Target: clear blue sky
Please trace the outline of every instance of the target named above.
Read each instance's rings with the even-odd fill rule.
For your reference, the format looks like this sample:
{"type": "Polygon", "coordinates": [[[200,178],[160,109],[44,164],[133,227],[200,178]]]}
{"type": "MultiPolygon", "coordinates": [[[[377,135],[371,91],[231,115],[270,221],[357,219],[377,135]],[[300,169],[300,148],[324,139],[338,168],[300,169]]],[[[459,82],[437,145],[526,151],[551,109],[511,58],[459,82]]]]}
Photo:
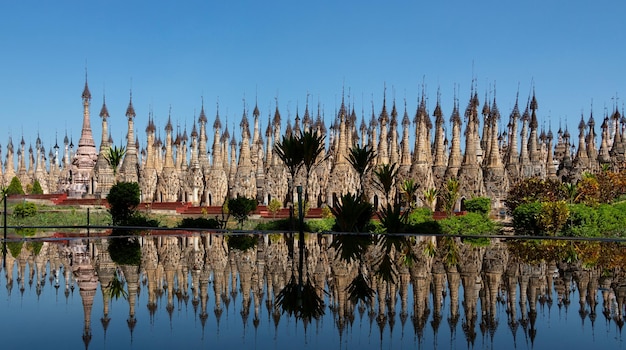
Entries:
{"type": "Polygon", "coordinates": [[[97,146],[100,140],[100,108],[104,94],[110,114],[110,130],[117,145],[126,134],[125,110],[132,90],[137,132],[143,144],[149,110],[153,111],[161,135],[171,106],[172,122],[189,129],[203,102],[211,126],[219,99],[221,119],[239,139],[239,124],[245,104],[250,113],[258,100],[263,132],[277,97],[283,121],[299,109],[302,116],[307,96],[316,111],[318,102],[323,106],[328,126],[345,90],[360,116],[362,108],[369,119],[372,99],[377,116],[381,109],[383,89],[386,84],[388,109],[394,97],[402,110],[405,97],[411,119],[424,84],[431,114],[439,87],[446,120],[451,113],[455,85],[462,109],[466,105],[472,81],[475,77],[480,100],[496,86],[497,100],[503,119],[500,125],[506,125],[518,88],[523,106],[534,85],[539,105],[540,122],[556,132],[560,119],[574,136],[582,112],[587,120],[592,102],[597,132],[606,108],[612,110],[616,102],[621,110],[626,98],[626,3],[622,1],[308,1],[50,1],[8,0],[0,2],[0,142],[4,159],[9,134],[16,144],[23,134],[27,144],[34,144],[38,132],[47,150],[67,132],[76,144],[80,135],[82,113],[81,98],[86,68],[92,97],[91,122],[97,146]]]}

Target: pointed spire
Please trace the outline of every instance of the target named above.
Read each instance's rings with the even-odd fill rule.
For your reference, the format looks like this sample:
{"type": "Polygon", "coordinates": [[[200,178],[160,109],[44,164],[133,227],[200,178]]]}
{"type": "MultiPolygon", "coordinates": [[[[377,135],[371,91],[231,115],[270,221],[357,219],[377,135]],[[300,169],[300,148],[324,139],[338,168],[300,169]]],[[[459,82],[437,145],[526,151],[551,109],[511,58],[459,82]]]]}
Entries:
{"type": "Polygon", "coordinates": [[[278,104],[278,100],[276,97],[276,104],[274,116],[273,123],[275,125],[280,125],[281,121],[281,116],[279,110],[278,104]]]}
{"type": "Polygon", "coordinates": [[[85,69],[85,84],[84,89],[82,93],[82,99],[87,102],[87,101],[91,100],[91,94],[89,88],[88,89],[87,69],[85,69]]]}
{"type": "Polygon", "coordinates": [[[133,118],[136,116],[134,108],[132,102],[132,91],[131,89],[130,94],[129,102],[125,115],[129,118],[133,118]]]}
{"type": "Polygon", "coordinates": [[[168,116],[168,120],[166,125],[165,127],[165,131],[170,132],[174,131],[173,130],[173,127],[171,121],[171,104],[170,106],[168,116]]]}
{"type": "Polygon", "coordinates": [[[221,129],[221,123],[219,113],[219,100],[217,103],[216,109],[216,113],[215,120],[213,126],[214,129],[221,129]]]}
{"type": "Polygon", "coordinates": [[[107,118],[109,117],[109,113],[107,108],[104,93],[103,96],[103,102],[99,116],[102,118],[107,118]]]}
{"type": "Polygon", "coordinates": [[[198,117],[199,122],[206,124],[207,120],[207,118],[204,109],[204,101],[202,96],[201,101],[201,109],[200,113],[199,118],[198,117]]]}
{"type": "Polygon", "coordinates": [[[402,122],[403,127],[409,127],[411,122],[408,114],[406,100],[405,98],[404,103],[404,112],[402,122]]]}

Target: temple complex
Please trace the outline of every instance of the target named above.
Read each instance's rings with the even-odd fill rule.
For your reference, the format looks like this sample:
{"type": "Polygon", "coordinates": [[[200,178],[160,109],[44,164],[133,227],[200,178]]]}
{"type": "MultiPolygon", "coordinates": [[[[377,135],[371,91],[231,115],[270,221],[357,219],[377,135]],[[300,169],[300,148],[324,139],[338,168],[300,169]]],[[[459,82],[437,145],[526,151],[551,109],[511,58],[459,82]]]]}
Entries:
{"type": "MultiPolygon", "coordinates": [[[[308,99],[303,116],[297,111],[294,119],[282,120],[277,100],[273,115],[268,116],[266,130],[262,132],[263,121],[256,103],[252,115],[252,124],[244,102],[238,131],[222,125],[218,107],[211,124],[203,102],[199,115],[192,125],[190,134],[172,126],[171,110],[165,126],[156,126],[151,111],[145,129],[147,142],[141,146],[136,136],[135,113],[131,92],[125,115],[127,119],[125,147],[126,153],[119,169],[112,170],[105,157],[112,146],[109,124],[110,117],[104,96],[100,112],[102,131],[99,150],[93,138],[90,118],[91,96],[86,79],[82,95],[83,114],[81,135],[76,149],[66,134],[62,150],[56,143],[47,155],[40,140],[27,148],[24,139],[15,146],[10,136],[5,149],[4,164],[0,168],[0,185],[7,186],[16,175],[24,187],[38,180],[45,194],[64,192],[71,197],[105,198],[115,181],[139,182],[143,202],[183,202],[198,206],[221,206],[227,198],[242,196],[256,198],[261,205],[277,199],[287,206],[287,169],[274,153],[274,147],[283,137],[309,131],[325,137],[327,146],[323,153],[324,161],[313,171],[307,185],[303,171],[297,174],[294,185],[308,186],[310,207],[331,206],[343,194],[356,192],[361,181],[346,159],[351,147],[367,145],[376,151],[375,165],[397,164],[398,176],[391,199],[399,195],[401,181],[412,178],[419,186],[417,202],[424,204],[423,191],[443,187],[451,177],[459,180],[460,198],[455,209],[461,209],[464,199],[480,196],[490,196],[494,210],[500,210],[509,187],[523,178],[535,176],[575,183],[586,172],[594,172],[605,166],[620,170],[626,163],[626,120],[617,107],[605,114],[597,136],[593,114],[581,116],[576,143],[567,129],[559,128],[555,136],[551,129],[540,128],[537,113],[539,107],[534,88],[521,114],[517,96],[507,121],[503,119],[494,93],[481,102],[473,86],[463,116],[456,95],[449,118],[445,117],[439,92],[434,110],[429,113],[424,90],[418,100],[418,106],[412,119],[405,103],[403,116],[400,121],[395,99],[389,114],[386,95],[383,99],[380,113],[376,113],[373,104],[369,124],[362,115],[360,125],[354,107],[343,99],[327,130],[319,105],[316,118],[312,117],[308,99]],[[161,139],[161,127],[166,139],[161,139]]],[[[377,205],[384,205],[387,197],[373,186],[371,174],[365,185],[366,196],[377,205]]]]}

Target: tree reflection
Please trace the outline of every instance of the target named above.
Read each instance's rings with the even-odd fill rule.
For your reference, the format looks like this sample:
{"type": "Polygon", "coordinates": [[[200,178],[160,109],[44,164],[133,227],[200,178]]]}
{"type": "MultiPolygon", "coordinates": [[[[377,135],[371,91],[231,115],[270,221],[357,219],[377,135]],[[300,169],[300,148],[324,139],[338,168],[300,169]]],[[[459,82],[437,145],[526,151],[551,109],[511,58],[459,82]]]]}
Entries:
{"type": "Polygon", "coordinates": [[[108,246],[108,251],[112,260],[119,265],[125,265],[138,266],[141,261],[141,250],[138,237],[134,236],[126,236],[128,231],[114,229],[108,246]]]}

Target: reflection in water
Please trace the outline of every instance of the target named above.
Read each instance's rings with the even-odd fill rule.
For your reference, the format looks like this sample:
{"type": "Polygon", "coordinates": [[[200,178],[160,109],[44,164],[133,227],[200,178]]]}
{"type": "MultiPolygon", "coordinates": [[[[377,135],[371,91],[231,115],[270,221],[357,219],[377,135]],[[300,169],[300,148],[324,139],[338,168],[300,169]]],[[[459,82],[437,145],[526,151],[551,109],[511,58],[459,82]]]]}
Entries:
{"type": "MultiPolygon", "coordinates": [[[[503,242],[494,240],[484,245],[447,237],[334,236],[307,233],[304,246],[295,238],[296,249],[290,255],[289,240],[279,234],[235,237],[212,234],[185,235],[143,236],[135,241],[121,238],[40,242],[10,242],[4,262],[7,308],[13,308],[15,288],[22,297],[34,288],[37,298],[46,294],[63,295],[70,301],[78,287],[83,317],[82,340],[87,347],[95,347],[92,314],[99,319],[104,340],[110,327],[119,333],[119,318],[110,317],[112,308],[128,310],[125,324],[132,344],[138,331],[144,343],[146,333],[158,344],[168,332],[151,332],[165,312],[172,330],[178,321],[185,327],[199,321],[202,343],[208,324],[215,324],[215,337],[220,334],[220,322],[229,309],[239,310],[239,327],[245,332],[251,316],[255,342],[263,332],[278,337],[278,330],[294,321],[302,321],[305,343],[314,342],[320,346],[327,337],[342,344],[391,347],[399,344],[450,347],[494,347],[499,340],[502,346],[549,347],[566,334],[577,342],[614,347],[621,342],[626,296],[626,276],[623,270],[626,249],[617,243],[577,242],[503,242]],[[568,325],[567,333],[558,334],[559,327],[549,325],[564,322],[558,316],[550,320],[555,302],[558,315],[567,314],[572,302],[578,302],[576,308],[582,325],[593,332],[580,332],[580,323],[568,325]],[[599,310],[609,331],[618,332],[604,338],[593,336],[599,310]],[[137,242],[138,260],[116,258],[119,250],[131,251],[137,242]],[[177,315],[190,301],[193,312],[183,319],[177,315]],[[357,330],[365,321],[370,331],[363,333],[357,330]],[[147,320],[140,317],[144,304],[147,311],[147,320]],[[314,341],[308,329],[311,325],[315,326],[314,341]]],[[[2,328],[11,330],[11,317],[6,317],[0,324],[2,328]]],[[[70,328],[65,337],[79,337],[70,328]]],[[[226,344],[235,341],[229,338],[221,340],[226,344]]],[[[11,313],[27,312],[18,308],[11,313]]]]}

